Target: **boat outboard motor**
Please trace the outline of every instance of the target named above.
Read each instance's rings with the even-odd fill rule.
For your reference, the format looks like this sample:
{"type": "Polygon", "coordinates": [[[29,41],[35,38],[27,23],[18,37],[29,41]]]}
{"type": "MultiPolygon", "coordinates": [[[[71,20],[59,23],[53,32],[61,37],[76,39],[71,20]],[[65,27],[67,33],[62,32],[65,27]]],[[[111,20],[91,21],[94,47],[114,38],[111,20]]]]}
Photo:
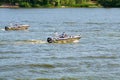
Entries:
{"type": "Polygon", "coordinates": [[[52,38],[48,37],[47,40],[48,43],[52,43],[53,42],[52,38]]]}
{"type": "Polygon", "coordinates": [[[6,26],[5,25],[5,30],[9,30],[10,29],[6,26]]]}

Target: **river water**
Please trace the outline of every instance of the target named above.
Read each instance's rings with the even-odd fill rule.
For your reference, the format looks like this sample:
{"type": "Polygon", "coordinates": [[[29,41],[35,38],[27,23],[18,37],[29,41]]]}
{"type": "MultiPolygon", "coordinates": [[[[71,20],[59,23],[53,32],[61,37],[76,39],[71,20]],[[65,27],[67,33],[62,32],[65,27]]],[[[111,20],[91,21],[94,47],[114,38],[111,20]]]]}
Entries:
{"type": "Polygon", "coordinates": [[[1,8],[0,11],[0,80],[119,80],[120,78],[120,15],[120,9],[118,8],[56,8],[30,9],[21,9],[23,8],[17,9],[9,9],[1,8]],[[70,35],[78,35],[80,34],[82,38],[81,37],[80,42],[76,43],[62,44],[50,44],[46,42],[47,37],[52,36],[52,34],[56,31],[59,33],[65,32],[70,35]],[[29,29],[26,31],[5,31],[4,28],[5,26],[10,24],[11,23],[29,24],[30,25],[29,29]]]}

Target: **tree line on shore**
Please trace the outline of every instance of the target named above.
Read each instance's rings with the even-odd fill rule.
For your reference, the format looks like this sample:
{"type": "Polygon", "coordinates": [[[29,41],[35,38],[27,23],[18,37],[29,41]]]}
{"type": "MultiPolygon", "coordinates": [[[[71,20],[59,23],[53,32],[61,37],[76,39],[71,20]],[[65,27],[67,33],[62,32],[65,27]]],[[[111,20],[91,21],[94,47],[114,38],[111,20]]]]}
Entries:
{"type": "Polygon", "coordinates": [[[120,7],[120,0],[98,0],[96,1],[104,7],[120,7]]]}
{"type": "Polygon", "coordinates": [[[0,5],[4,4],[9,5],[13,5],[21,7],[97,7],[101,6],[106,7],[120,7],[120,0],[0,0],[0,5]]]}

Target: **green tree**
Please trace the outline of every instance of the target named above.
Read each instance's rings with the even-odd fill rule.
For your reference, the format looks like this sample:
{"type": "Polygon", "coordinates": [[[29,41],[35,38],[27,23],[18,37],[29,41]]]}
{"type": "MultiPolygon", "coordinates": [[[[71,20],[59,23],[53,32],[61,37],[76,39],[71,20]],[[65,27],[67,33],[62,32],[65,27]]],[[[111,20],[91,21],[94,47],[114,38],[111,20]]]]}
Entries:
{"type": "MultiPolygon", "coordinates": [[[[80,5],[84,5],[82,6],[86,5],[87,1],[88,2],[92,0],[0,0],[1,5],[2,4],[6,3],[9,4],[16,5],[16,3],[21,7],[40,7],[41,6],[46,7],[44,6],[48,7],[52,7],[51,6],[53,7],[62,6],[76,6],[76,4],[79,8],[80,5]]],[[[108,5],[113,6],[113,3],[115,4],[114,5],[119,6],[120,6],[120,1],[118,0],[112,0],[113,2],[112,4],[109,4],[109,2],[108,3],[104,3],[105,1],[109,1],[110,0],[98,0],[101,5],[106,5],[110,6],[108,5]]]]}
{"type": "Polygon", "coordinates": [[[98,0],[98,3],[102,5],[104,7],[120,7],[120,0],[98,0]]]}

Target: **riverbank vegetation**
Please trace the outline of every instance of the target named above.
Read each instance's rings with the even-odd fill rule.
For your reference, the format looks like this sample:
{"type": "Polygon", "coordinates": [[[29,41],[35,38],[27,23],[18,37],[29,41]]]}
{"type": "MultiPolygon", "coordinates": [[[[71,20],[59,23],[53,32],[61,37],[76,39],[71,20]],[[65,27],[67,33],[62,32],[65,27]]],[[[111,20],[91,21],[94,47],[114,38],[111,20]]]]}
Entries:
{"type": "Polygon", "coordinates": [[[68,7],[102,7],[100,6],[107,7],[120,7],[120,0],[0,0],[0,5],[4,7],[4,6],[8,6],[8,7],[12,5],[13,6],[23,7],[28,8],[33,8],[36,7],[34,8],[38,7],[36,8],[43,7],[48,7],[52,8],[57,7],[63,7],[61,8],[68,7]]]}
{"type": "Polygon", "coordinates": [[[120,0],[98,0],[96,1],[104,7],[120,7],[120,0]]]}
{"type": "Polygon", "coordinates": [[[96,2],[89,0],[0,0],[0,4],[8,5],[12,5],[21,7],[25,7],[29,8],[34,7],[52,7],[50,8],[55,7],[97,7],[98,6],[96,2]]]}

